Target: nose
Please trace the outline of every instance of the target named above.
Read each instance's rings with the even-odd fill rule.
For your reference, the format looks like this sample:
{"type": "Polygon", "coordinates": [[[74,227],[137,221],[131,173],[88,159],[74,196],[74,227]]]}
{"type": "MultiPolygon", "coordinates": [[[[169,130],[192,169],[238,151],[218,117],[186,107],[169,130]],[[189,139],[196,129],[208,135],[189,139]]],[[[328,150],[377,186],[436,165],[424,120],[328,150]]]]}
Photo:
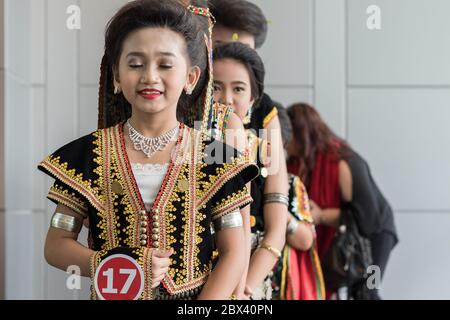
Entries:
{"type": "Polygon", "coordinates": [[[147,84],[151,84],[158,83],[160,80],[159,74],[157,68],[154,66],[150,65],[146,68],[145,68],[143,73],[141,77],[141,82],[147,84]]]}
{"type": "Polygon", "coordinates": [[[233,102],[233,98],[232,95],[229,90],[224,89],[220,98],[220,103],[228,106],[232,106],[233,102]]]}

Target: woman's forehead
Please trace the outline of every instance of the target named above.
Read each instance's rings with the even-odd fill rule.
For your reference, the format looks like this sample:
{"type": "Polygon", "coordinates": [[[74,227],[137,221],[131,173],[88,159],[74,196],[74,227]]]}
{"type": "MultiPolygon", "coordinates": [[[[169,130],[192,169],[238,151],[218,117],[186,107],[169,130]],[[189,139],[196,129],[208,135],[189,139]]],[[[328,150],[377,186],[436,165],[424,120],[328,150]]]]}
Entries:
{"type": "Polygon", "coordinates": [[[140,53],[146,55],[162,54],[163,55],[172,55],[177,57],[185,53],[186,49],[186,43],[184,38],[178,33],[167,28],[160,28],[148,27],[146,28],[142,28],[134,31],[127,36],[123,44],[123,54],[128,55],[131,53],[140,53]]]}
{"type": "Polygon", "coordinates": [[[215,78],[219,78],[218,77],[226,79],[227,81],[234,82],[242,81],[249,82],[249,76],[247,68],[238,60],[226,58],[227,59],[222,59],[214,61],[214,70],[213,70],[215,78]]]}

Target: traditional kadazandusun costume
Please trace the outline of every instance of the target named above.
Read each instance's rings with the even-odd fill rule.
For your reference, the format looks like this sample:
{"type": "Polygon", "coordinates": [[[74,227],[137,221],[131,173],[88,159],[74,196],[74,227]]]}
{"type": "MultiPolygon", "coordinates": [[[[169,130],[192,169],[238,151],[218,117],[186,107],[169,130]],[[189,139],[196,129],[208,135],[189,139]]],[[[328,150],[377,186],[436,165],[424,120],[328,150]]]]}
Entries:
{"type": "MultiPolygon", "coordinates": [[[[251,195],[253,199],[250,209],[251,214],[250,218],[252,237],[252,252],[259,246],[264,235],[264,193],[265,181],[268,175],[268,171],[266,167],[267,163],[268,142],[266,129],[270,123],[278,114],[277,108],[268,95],[264,94],[255,108],[250,110],[243,122],[247,138],[248,145],[247,153],[251,161],[256,163],[260,173],[257,178],[251,182],[251,195]]],[[[215,136],[225,142],[225,132],[230,113],[234,111],[230,107],[216,104],[213,110],[213,126],[215,129],[215,136]]],[[[267,300],[271,299],[271,280],[270,276],[265,279],[264,283],[257,288],[252,298],[258,300],[262,299],[267,300]]]]}
{"type": "Polygon", "coordinates": [[[259,104],[252,112],[249,123],[244,124],[247,134],[250,153],[249,154],[250,159],[256,163],[260,171],[260,175],[256,179],[252,181],[251,188],[251,194],[254,201],[251,206],[251,225],[253,234],[259,234],[264,232],[264,193],[265,181],[268,175],[268,172],[266,167],[267,163],[268,144],[267,139],[267,134],[265,131],[271,122],[278,114],[277,108],[271,99],[267,94],[264,93],[259,104]]]}
{"type": "MultiPolygon", "coordinates": [[[[264,165],[267,164],[267,152],[268,150],[267,135],[265,131],[270,123],[278,114],[277,108],[268,95],[264,94],[257,107],[249,113],[248,119],[243,119],[244,127],[246,132],[248,144],[248,149],[247,153],[251,161],[256,163],[261,174],[251,182],[251,195],[254,200],[251,206],[251,220],[252,234],[260,233],[264,232],[264,220],[263,213],[264,203],[263,198],[265,181],[267,177],[267,170],[264,165]]],[[[227,121],[234,109],[224,105],[214,104],[212,120],[213,119],[214,136],[219,140],[226,142],[225,137],[225,130],[227,130],[227,121]]]]}
{"type": "MultiPolygon", "coordinates": [[[[261,285],[257,287],[252,298],[259,299],[308,300],[324,299],[325,293],[323,277],[317,250],[316,242],[309,251],[300,251],[286,245],[282,252],[282,256],[272,272],[261,285]]],[[[251,182],[251,193],[254,200],[251,206],[252,251],[260,244],[264,234],[264,190],[267,173],[265,166],[268,146],[266,132],[263,131],[278,114],[276,104],[265,93],[257,107],[249,114],[249,118],[244,120],[249,146],[249,158],[256,162],[261,174],[251,182]]],[[[314,228],[309,206],[309,199],[304,185],[298,177],[290,175],[289,180],[289,202],[288,211],[294,216],[297,221],[309,224],[314,228]]],[[[215,105],[214,111],[216,121],[215,125],[218,134],[223,135],[218,137],[224,141],[225,137],[223,133],[226,129],[228,119],[232,109],[225,106],[215,105]]]]}
{"type": "MultiPolygon", "coordinates": [[[[315,241],[312,247],[309,251],[297,250],[286,244],[282,252],[282,256],[281,261],[275,266],[272,287],[273,285],[273,298],[283,300],[323,300],[325,297],[325,291],[322,271],[317,251],[317,245],[315,241]]],[[[289,175],[289,204],[288,211],[298,222],[307,224],[314,228],[310,208],[308,195],[305,187],[298,176],[289,175]]]]}
{"type": "MultiPolygon", "coordinates": [[[[146,211],[126,154],[123,129],[123,122],[113,127],[102,129],[68,144],[51,155],[39,165],[39,169],[56,179],[48,195],[49,200],[63,204],[89,219],[89,245],[92,250],[100,252],[94,266],[113,253],[125,252],[138,260],[145,270],[150,248],[175,249],[169,274],[163,281],[165,291],[161,296],[177,298],[194,296],[205,282],[212,268],[214,240],[211,234],[211,221],[221,216],[247,205],[252,201],[245,184],[257,174],[255,167],[234,149],[214,140],[202,142],[200,132],[182,125],[176,147],[175,158],[170,165],[158,195],[150,212],[146,211]],[[229,156],[225,164],[212,163],[217,152],[229,156]]],[[[147,290],[143,298],[150,298],[151,291],[147,290]]],[[[151,283],[146,283],[146,289],[150,288],[151,283]]]]}
{"type": "MultiPolygon", "coordinates": [[[[72,142],[61,148],[39,164],[39,169],[56,179],[48,195],[49,199],[58,204],[63,204],[89,220],[89,247],[96,252],[91,261],[91,277],[102,260],[114,254],[125,254],[135,259],[142,268],[145,280],[144,289],[140,299],[191,299],[196,297],[207,280],[214,264],[214,240],[211,229],[212,222],[249,204],[252,200],[246,186],[259,172],[246,156],[223,143],[210,138],[206,132],[207,124],[199,131],[180,123],[178,138],[173,157],[151,210],[146,209],[126,152],[124,136],[124,125],[131,112],[123,98],[113,94],[113,82],[110,68],[105,57],[101,64],[99,130],[72,142]],[[156,291],[151,289],[151,252],[155,249],[174,249],[168,274],[156,291]]],[[[211,69],[211,59],[209,59],[209,81],[201,102],[204,107],[203,124],[210,118],[212,84],[211,69]]],[[[98,298],[92,287],[92,299],[98,298]]],[[[200,8],[190,8],[197,15],[200,8]]],[[[201,13],[209,12],[205,8],[201,13]]]]}

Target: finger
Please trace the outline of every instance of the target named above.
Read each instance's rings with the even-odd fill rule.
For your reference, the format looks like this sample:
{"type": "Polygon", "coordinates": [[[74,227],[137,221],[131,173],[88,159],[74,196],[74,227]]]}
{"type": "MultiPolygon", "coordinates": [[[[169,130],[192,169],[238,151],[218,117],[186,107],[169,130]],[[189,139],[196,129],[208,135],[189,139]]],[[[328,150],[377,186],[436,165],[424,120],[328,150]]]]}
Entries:
{"type": "Polygon", "coordinates": [[[166,273],[158,273],[156,274],[151,278],[155,280],[154,281],[159,279],[160,282],[166,275],[166,273]]]}
{"type": "Polygon", "coordinates": [[[154,257],[152,261],[152,270],[156,270],[160,268],[161,268],[162,263],[161,259],[154,257]]]}
{"type": "Polygon", "coordinates": [[[160,284],[160,282],[156,282],[152,280],[152,289],[157,288],[160,284]]]}
{"type": "Polygon", "coordinates": [[[163,276],[167,274],[169,269],[170,268],[161,268],[163,269],[154,270],[153,273],[153,277],[156,278],[163,275],[163,276]]]}
{"type": "Polygon", "coordinates": [[[163,268],[168,268],[171,264],[171,260],[166,258],[164,258],[164,259],[160,261],[160,267],[163,268]]]}
{"type": "Polygon", "coordinates": [[[250,297],[250,295],[251,297],[253,293],[252,291],[249,287],[246,286],[244,292],[244,294],[250,297]]]}
{"type": "Polygon", "coordinates": [[[171,259],[169,258],[167,258],[153,257],[152,265],[159,267],[166,267],[171,265],[171,259]]]}
{"type": "Polygon", "coordinates": [[[155,287],[159,285],[164,278],[166,276],[162,275],[164,276],[160,276],[156,278],[152,279],[152,286],[153,288],[155,283],[159,284],[155,286],[155,287]]]}
{"type": "Polygon", "coordinates": [[[157,277],[152,277],[152,287],[157,287],[161,282],[164,278],[164,276],[159,276],[157,277]]]}
{"type": "Polygon", "coordinates": [[[164,273],[163,275],[159,275],[158,277],[153,277],[152,280],[153,278],[153,282],[161,282],[165,277],[164,273]]]}
{"type": "Polygon", "coordinates": [[[152,278],[156,278],[155,279],[162,276],[163,277],[167,275],[168,275],[168,269],[157,269],[159,270],[155,270],[152,274],[152,278]]]}
{"type": "Polygon", "coordinates": [[[155,259],[152,264],[152,270],[156,270],[170,267],[171,263],[170,259],[163,259],[165,260],[159,259],[155,259]]]}
{"type": "Polygon", "coordinates": [[[169,258],[173,253],[173,249],[169,249],[171,250],[158,250],[154,251],[153,256],[161,258],[169,258]]]}

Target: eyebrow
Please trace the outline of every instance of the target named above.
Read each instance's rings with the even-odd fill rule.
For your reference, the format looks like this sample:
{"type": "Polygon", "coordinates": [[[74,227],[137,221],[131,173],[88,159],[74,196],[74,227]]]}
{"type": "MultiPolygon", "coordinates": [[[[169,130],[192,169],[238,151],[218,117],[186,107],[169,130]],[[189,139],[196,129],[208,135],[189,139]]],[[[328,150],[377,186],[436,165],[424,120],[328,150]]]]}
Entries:
{"type": "MultiPolygon", "coordinates": [[[[157,52],[157,55],[171,57],[176,57],[175,53],[167,52],[159,51],[161,52],[157,52]]],[[[131,52],[129,53],[128,53],[127,57],[131,56],[135,56],[144,57],[146,56],[146,54],[142,52],[131,52]]]]}
{"type": "MultiPolygon", "coordinates": [[[[233,81],[232,84],[234,85],[238,85],[238,84],[247,86],[248,84],[242,81],[233,81]]],[[[223,85],[224,83],[220,81],[216,80],[213,81],[217,84],[223,85]]]]}

